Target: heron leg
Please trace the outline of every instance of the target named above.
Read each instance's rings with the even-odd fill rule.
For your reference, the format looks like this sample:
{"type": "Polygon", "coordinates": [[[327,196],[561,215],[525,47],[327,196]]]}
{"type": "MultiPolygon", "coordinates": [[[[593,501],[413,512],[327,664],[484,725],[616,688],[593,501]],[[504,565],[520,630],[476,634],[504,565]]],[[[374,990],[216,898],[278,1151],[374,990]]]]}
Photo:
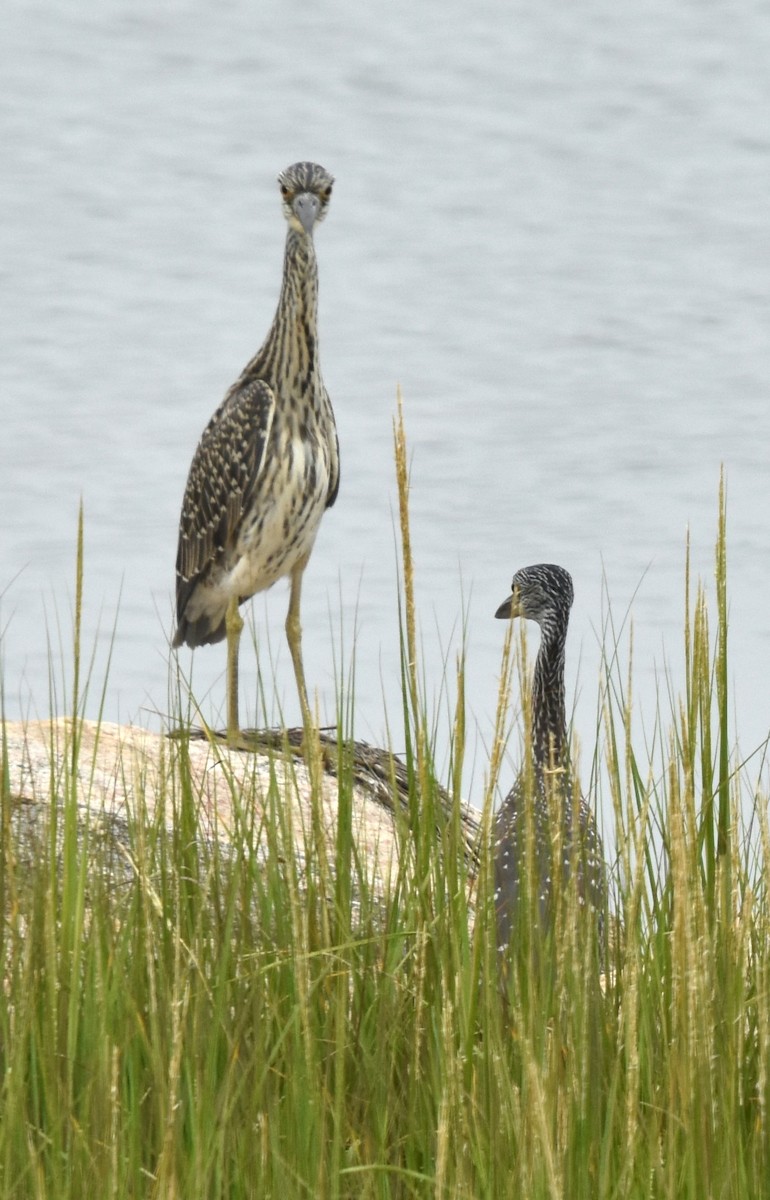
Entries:
{"type": "Polygon", "coordinates": [[[229,746],[235,746],[239,743],[240,735],[238,708],[238,658],[239,642],[244,623],[240,615],[238,597],[236,594],[229,599],[225,621],[227,644],[227,741],[229,746]]]}
{"type": "Polygon", "coordinates": [[[307,559],[292,570],[289,608],[285,628],[296,679],[305,732],[312,728],[312,719],[307,694],[304,672],[301,642],[300,603],[302,579],[307,559]]]}

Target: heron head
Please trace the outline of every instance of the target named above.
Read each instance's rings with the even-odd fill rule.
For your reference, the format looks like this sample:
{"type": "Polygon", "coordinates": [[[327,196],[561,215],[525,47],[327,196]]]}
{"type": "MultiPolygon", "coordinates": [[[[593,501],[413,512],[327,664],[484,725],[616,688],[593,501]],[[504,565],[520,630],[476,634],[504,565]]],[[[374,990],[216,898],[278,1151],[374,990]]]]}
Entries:
{"type": "Polygon", "coordinates": [[[538,564],[518,570],[512,579],[511,594],[500,606],[495,613],[496,618],[505,619],[521,617],[533,620],[542,626],[551,622],[560,614],[566,622],[573,600],[574,594],[571,576],[564,568],[553,564],[538,564]]]}
{"type": "Polygon", "coordinates": [[[313,227],[325,218],[331,196],[334,181],[333,176],[320,165],[310,162],[298,162],[282,171],[278,178],[284,215],[291,228],[312,237],[313,227]]]}

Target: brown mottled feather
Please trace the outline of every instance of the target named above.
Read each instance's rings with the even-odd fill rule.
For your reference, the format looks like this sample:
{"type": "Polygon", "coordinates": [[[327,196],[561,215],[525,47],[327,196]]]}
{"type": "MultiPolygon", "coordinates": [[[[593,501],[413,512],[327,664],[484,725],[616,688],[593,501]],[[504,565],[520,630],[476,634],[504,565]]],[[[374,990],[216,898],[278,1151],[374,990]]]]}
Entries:
{"type": "MultiPolygon", "coordinates": [[[[196,637],[194,627],[184,616],[187,602],[200,581],[234,546],[243,513],[248,511],[253,499],[273,421],[275,401],[271,390],[263,380],[239,381],[230,391],[207,425],[193,457],[182,506],[176,568],[176,597],[179,622],[173,644],[204,644],[204,639],[196,637]]],[[[223,624],[205,637],[205,642],[221,641],[226,631],[223,624]]]]}
{"type": "Polygon", "coordinates": [[[542,634],[533,677],[531,708],[532,721],[531,770],[524,769],[495,816],[493,851],[498,948],[503,954],[515,935],[517,920],[530,918],[530,911],[521,912],[522,877],[527,877],[534,892],[540,924],[545,931],[553,919],[553,887],[565,887],[574,870],[580,904],[589,904],[597,916],[601,934],[606,906],[606,873],[602,843],[593,814],[572,783],[566,719],[564,678],[566,637],[573,596],[572,578],[565,569],[553,564],[539,564],[519,570],[513,577],[511,597],[496,611],[497,618],[523,617],[537,622],[542,634]],[[528,862],[529,834],[532,854],[528,862]]]}

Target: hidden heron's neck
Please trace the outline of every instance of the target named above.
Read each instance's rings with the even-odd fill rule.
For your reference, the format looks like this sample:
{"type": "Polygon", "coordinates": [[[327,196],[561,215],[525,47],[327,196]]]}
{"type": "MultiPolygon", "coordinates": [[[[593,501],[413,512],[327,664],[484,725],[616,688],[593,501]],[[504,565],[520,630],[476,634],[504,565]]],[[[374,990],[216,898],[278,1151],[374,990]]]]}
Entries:
{"type": "Polygon", "coordinates": [[[532,736],[535,767],[541,770],[566,766],[568,755],[564,679],[566,629],[556,630],[546,628],[542,630],[541,642],[534,670],[532,693],[532,736]]]}

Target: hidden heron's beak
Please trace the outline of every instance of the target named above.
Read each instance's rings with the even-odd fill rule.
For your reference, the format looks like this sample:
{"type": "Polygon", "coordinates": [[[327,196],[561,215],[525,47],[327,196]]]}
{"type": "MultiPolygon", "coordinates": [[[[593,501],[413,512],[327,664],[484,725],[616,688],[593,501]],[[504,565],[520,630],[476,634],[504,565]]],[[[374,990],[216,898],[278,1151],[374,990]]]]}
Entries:
{"type": "Polygon", "coordinates": [[[499,619],[509,619],[512,617],[517,617],[520,613],[518,598],[517,593],[512,593],[499,607],[494,616],[499,619]]]}

